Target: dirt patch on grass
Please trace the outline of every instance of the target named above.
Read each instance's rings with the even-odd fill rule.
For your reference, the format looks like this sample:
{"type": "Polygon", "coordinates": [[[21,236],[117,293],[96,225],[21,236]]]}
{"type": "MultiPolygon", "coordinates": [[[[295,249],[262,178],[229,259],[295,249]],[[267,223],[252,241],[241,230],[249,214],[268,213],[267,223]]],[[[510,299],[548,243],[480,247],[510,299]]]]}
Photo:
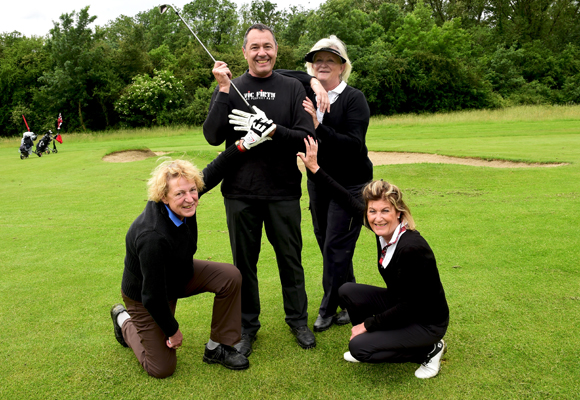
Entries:
{"type": "Polygon", "coordinates": [[[486,160],[475,158],[467,158],[453,157],[433,154],[417,153],[385,152],[369,152],[369,157],[374,165],[402,164],[421,163],[436,163],[457,164],[473,166],[481,166],[497,168],[518,168],[541,167],[555,167],[567,165],[567,163],[535,163],[515,162],[500,160],[486,160]]]}
{"type": "Polygon", "coordinates": [[[130,162],[144,160],[148,158],[167,154],[170,152],[154,152],[148,149],[146,150],[136,150],[120,151],[109,154],[103,157],[102,161],[109,162],[121,163],[130,162]]]}
{"type": "MultiPolygon", "coordinates": [[[[518,168],[541,167],[556,167],[566,165],[568,163],[534,163],[514,162],[498,160],[487,160],[472,158],[463,158],[421,153],[383,152],[374,152],[370,151],[369,156],[374,165],[408,164],[419,163],[434,163],[457,164],[473,166],[480,166],[496,168],[518,168]]],[[[115,152],[107,155],[103,157],[103,161],[121,163],[142,160],[152,157],[168,154],[168,152],[154,152],[148,149],[146,150],[134,150],[115,152]]],[[[305,170],[302,160],[298,159],[299,168],[303,171],[305,170]]]]}
{"type": "MultiPolygon", "coordinates": [[[[566,165],[568,163],[532,163],[516,162],[497,160],[486,160],[474,158],[465,158],[445,156],[433,154],[419,153],[387,152],[375,152],[369,151],[369,157],[375,166],[380,165],[406,164],[423,163],[433,163],[456,164],[472,166],[480,166],[496,168],[518,168],[541,167],[556,167],[566,165]]],[[[305,167],[299,158],[298,162],[300,170],[305,172],[305,167]]]]}

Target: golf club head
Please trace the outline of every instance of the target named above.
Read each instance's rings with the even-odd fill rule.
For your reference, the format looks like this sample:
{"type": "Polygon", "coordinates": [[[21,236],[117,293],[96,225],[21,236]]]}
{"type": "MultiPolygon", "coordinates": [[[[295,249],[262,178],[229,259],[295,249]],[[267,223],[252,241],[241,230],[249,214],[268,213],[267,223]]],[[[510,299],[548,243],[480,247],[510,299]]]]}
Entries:
{"type": "Polygon", "coordinates": [[[160,14],[164,14],[170,6],[171,5],[165,4],[164,5],[160,5],[159,8],[160,14]]]}

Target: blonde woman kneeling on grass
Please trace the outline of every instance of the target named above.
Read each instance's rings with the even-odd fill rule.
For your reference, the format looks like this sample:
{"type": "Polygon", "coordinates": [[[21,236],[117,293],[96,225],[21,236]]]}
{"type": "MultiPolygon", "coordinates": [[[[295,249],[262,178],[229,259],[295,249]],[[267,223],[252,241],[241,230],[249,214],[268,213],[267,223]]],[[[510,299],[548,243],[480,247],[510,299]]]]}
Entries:
{"type": "Polygon", "coordinates": [[[232,162],[240,157],[244,157],[243,153],[268,138],[250,132],[235,145],[231,145],[202,171],[186,160],[165,161],[155,169],[148,183],[149,199],[144,210],[132,224],[126,236],[126,248],[125,265],[120,291],[126,307],[121,304],[114,305],[110,312],[117,341],[124,347],[130,347],[146,372],[155,378],[164,378],[173,374],[177,364],[176,350],[182,346],[184,338],[175,315],[177,300],[207,292],[215,293],[210,336],[204,350],[203,361],[210,364],[217,363],[231,370],[241,370],[249,368],[249,361],[233,347],[241,338],[241,290],[242,278],[237,268],[230,264],[194,259],[197,248],[198,233],[196,215],[199,197],[220,183],[232,162]]]}
{"type": "Polygon", "coordinates": [[[376,236],[378,255],[378,270],[386,284],[386,288],[354,283],[345,283],[339,290],[342,307],[348,310],[353,327],[348,350],[344,355],[345,360],[351,362],[384,363],[398,363],[411,362],[421,364],[414,374],[419,378],[431,378],[439,373],[441,359],[447,348],[443,339],[449,323],[449,311],[433,252],[426,241],[415,229],[415,223],[399,189],[394,185],[381,180],[369,183],[363,190],[363,204],[318,167],[317,158],[318,144],[310,137],[306,143],[306,156],[298,154],[313,175],[315,184],[330,192],[332,196],[354,215],[362,216],[366,227],[372,230],[376,236]]]}

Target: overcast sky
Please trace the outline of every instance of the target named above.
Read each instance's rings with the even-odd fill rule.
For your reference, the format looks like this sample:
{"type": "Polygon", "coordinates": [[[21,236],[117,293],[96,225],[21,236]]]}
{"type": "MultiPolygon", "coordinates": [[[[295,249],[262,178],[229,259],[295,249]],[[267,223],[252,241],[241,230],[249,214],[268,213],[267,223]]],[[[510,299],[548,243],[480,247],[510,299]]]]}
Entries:
{"type": "MultiPolygon", "coordinates": [[[[18,31],[26,36],[46,36],[54,25],[52,21],[59,21],[59,17],[64,13],[70,13],[74,10],[78,11],[90,4],[89,15],[98,17],[93,25],[103,26],[121,15],[133,16],[138,13],[159,5],[164,0],[54,0],[50,1],[44,0],[5,0],[0,9],[0,33],[18,31]]],[[[277,5],[279,9],[285,9],[292,5],[300,5],[307,9],[314,9],[324,2],[323,0],[269,0],[277,5]]],[[[176,7],[181,8],[190,1],[180,1],[174,0],[173,3],[176,7]]],[[[238,7],[242,4],[248,3],[252,0],[234,0],[238,7]]]]}

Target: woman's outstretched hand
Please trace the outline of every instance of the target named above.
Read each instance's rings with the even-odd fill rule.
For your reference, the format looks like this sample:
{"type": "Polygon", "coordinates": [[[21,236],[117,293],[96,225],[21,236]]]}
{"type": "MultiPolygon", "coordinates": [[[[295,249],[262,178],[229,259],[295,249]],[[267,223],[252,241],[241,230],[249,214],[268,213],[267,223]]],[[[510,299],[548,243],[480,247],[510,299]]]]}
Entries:
{"type": "Polygon", "coordinates": [[[301,153],[297,153],[297,156],[303,161],[305,165],[312,173],[316,173],[320,167],[317,162],[317,157],[318,145],[317,141],[310,136],[308,138],[304,139],[306,151],[305,156],[301,153]]]}

